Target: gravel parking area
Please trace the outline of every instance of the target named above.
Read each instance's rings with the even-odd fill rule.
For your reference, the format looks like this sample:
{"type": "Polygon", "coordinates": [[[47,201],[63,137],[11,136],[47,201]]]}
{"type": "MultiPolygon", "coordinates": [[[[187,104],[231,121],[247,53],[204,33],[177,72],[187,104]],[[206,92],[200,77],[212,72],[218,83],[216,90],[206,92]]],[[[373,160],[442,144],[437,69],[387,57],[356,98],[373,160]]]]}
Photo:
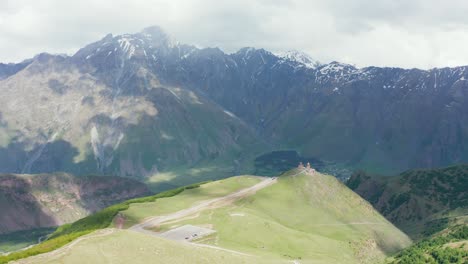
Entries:
{"type": "Polygon", "coordinates": [[[190,225],[185,225],[170,230],[163,233],[159,234],[160,237],[166,238],[171,240],[182,241],[190,241],[215,233],[216,231],[211,229],[190,225]]]}

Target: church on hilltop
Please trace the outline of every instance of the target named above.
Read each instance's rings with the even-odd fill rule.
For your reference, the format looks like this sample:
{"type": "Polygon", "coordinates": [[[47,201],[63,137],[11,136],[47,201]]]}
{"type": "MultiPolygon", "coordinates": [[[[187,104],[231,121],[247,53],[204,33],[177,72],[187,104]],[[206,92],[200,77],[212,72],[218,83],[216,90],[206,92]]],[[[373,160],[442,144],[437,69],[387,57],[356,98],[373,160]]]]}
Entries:
{"type": "Polygon", "coordinates": [[[315,169],[311,167],[310,162],[307,162],[305,167],[302,162],[300,162],[297,168],[300,170],[305,170],[305,172],[312,175],[316,173],[316,170],[315,169]]]}

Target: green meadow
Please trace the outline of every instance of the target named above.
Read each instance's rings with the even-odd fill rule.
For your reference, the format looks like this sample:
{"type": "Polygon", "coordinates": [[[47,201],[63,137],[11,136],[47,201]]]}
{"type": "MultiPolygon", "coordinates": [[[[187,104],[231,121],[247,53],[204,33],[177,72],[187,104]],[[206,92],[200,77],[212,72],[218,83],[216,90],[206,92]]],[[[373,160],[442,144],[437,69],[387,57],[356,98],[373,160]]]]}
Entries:
{"type": "MultiPolygon", "coordinates": [[[[103,263],[146,263],[150,260],[160,263],[338,263],[375,263],[381,261],[411,244],[411,240],[379,214],[371,205],[349,189],[334,177],[317,173],[312,175],[293,170],[277,178],[278,182],[237,200],[201,211],[191,216],[169,222],[154,228],[160,232],[188,224],[214,229],[217,233],[198,239],[195,244],[168,240],[130,230],[120,230],[106,227],[112,227],[112,223],[105,217],[107,225],[96,226],[94,233],[88,232],[72,244],[46,254],[25,259],[23,263],[83,263],[87,261],[103,263]]],[[[118,210],[111,210],[114,216],[118,213],[124,217],[126,228],[143,221],[149,217],[168,214],[193,206],[202,201],[224,196],[259,183],[263,178],[252,176],[239,176],[176,190],[156,196],[131,200],[121,205],[118,210]]],[[[83,224],[61,228],[57,232],[59,239],[74,234],[83,228],[83,224]]],[[[99,222],[100,217],[94,217],[92,222],[99,222]]]]}
{"type": "Polygon", "coordinates": [[[126,220],[124,226],[129,227],[140,222],[146,218],[153,216],[162,215],[177,211],[189,207],[197,202],[227,195],[238,190],[254,185],[262,180],[262,178],[254,176],[237,176],[222,180],[206,183],[196,188],[184,190],[184,191],[176,196],[164,198],[161,198],[153,202],[143,203],[137,203],[131,204],[127,210],[121,212],[126,220]]]}
{"type": "Polygon", "coordinates": [[[301,174],[296,176],[289,177],[285,175],[279,178],[278,183],[261,190],[255,194],[238,201],[231,205],[217,209],[204,211],[197,217],[165,225],[160,228],[164,230],[187,224],[211,227],[218,232],[214,235],[202,239],[198,242],[244,252],[273,260],[297,260],[303,263],[361,263],[365,262],[374,263],[400,250],[411,243],[410,239],[379,214],[365,201],[342,184],[332,176],[317,174],[312,176],[301,174]]]}

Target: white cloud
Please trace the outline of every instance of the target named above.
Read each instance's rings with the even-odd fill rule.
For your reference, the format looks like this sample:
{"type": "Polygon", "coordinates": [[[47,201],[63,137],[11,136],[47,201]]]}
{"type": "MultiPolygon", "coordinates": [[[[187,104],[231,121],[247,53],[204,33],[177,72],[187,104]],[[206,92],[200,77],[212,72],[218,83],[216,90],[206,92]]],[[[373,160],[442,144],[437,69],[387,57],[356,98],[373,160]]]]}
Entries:
{"type": "Polygon", "coordinates": [[[322,1],[318,0],[241,0],[233,1],[211,0],[126,0],[82,0],[78,1],[54,0],[0,0],[0,62],[19,61],[44,51],[54,53],[72,53],[86,44],[97,40],[109,33],[119,34],[135,32],[151,25],[160,25],[181,42],[207,47],[217,46],[228,52],[233,52],[244,46],[261,47],[275,52],[291,49],[303,50],[320,61],[342,61],[362,66],[372,65],[428,68],[468,64],[468,15],[468,2],[461,0],[438,1],[434,0],[355,0],[351,1],[335,0],[322,1]]]}

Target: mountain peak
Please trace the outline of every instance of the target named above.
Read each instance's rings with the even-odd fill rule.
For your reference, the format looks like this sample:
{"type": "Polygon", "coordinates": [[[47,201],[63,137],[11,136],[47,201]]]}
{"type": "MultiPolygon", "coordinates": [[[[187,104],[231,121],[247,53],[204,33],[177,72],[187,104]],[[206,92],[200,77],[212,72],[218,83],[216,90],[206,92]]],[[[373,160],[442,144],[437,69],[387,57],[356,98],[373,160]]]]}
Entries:
{"type": "Polygon", "coordinates": [[[292,50],[281,53],[275,55],[284,60],[293,61],[301,64],[308,68],[314,69],[321,65],[322,64],[318,61],[314,60],[312,57],[305,53],[300,51],[295,50],[292,50]]]}
{"type": "Polygon", "coordinates": [[[159,26],[155,25],[153,26],[147,27],[142,30],[141,33],[152,36],[152,37],[161,38],[167,38],[168,36],[168,34],[159,26]]]}
{"type": "Polygon", "coordinates": [[[152,26],[145,28],[139,32],[131,34],[124,34],[115,36],[111,34],[107,34],[104,38],[99,41],[92,43],[81,49],[75,54],[75,57],[79,57],[87,60],[93,58],[100,58],[100,60],[108,58],[109,56],[118,54],[118,56],[123,55],[122,58],[129,59],[133,57],[147,58],[150,53],[154,56],[156,51],[165,53],[178,44],[159,26],[152,26]]]}
{"type": "Polygon", "coordinates": [[[170,35],[163,30],[160,26],[152,26],[144,28],[140,33],[146,38],[150,40],[154,43],[161,45],[169,46],[173,46],[174,42],[175,42],[170,35]]]}

